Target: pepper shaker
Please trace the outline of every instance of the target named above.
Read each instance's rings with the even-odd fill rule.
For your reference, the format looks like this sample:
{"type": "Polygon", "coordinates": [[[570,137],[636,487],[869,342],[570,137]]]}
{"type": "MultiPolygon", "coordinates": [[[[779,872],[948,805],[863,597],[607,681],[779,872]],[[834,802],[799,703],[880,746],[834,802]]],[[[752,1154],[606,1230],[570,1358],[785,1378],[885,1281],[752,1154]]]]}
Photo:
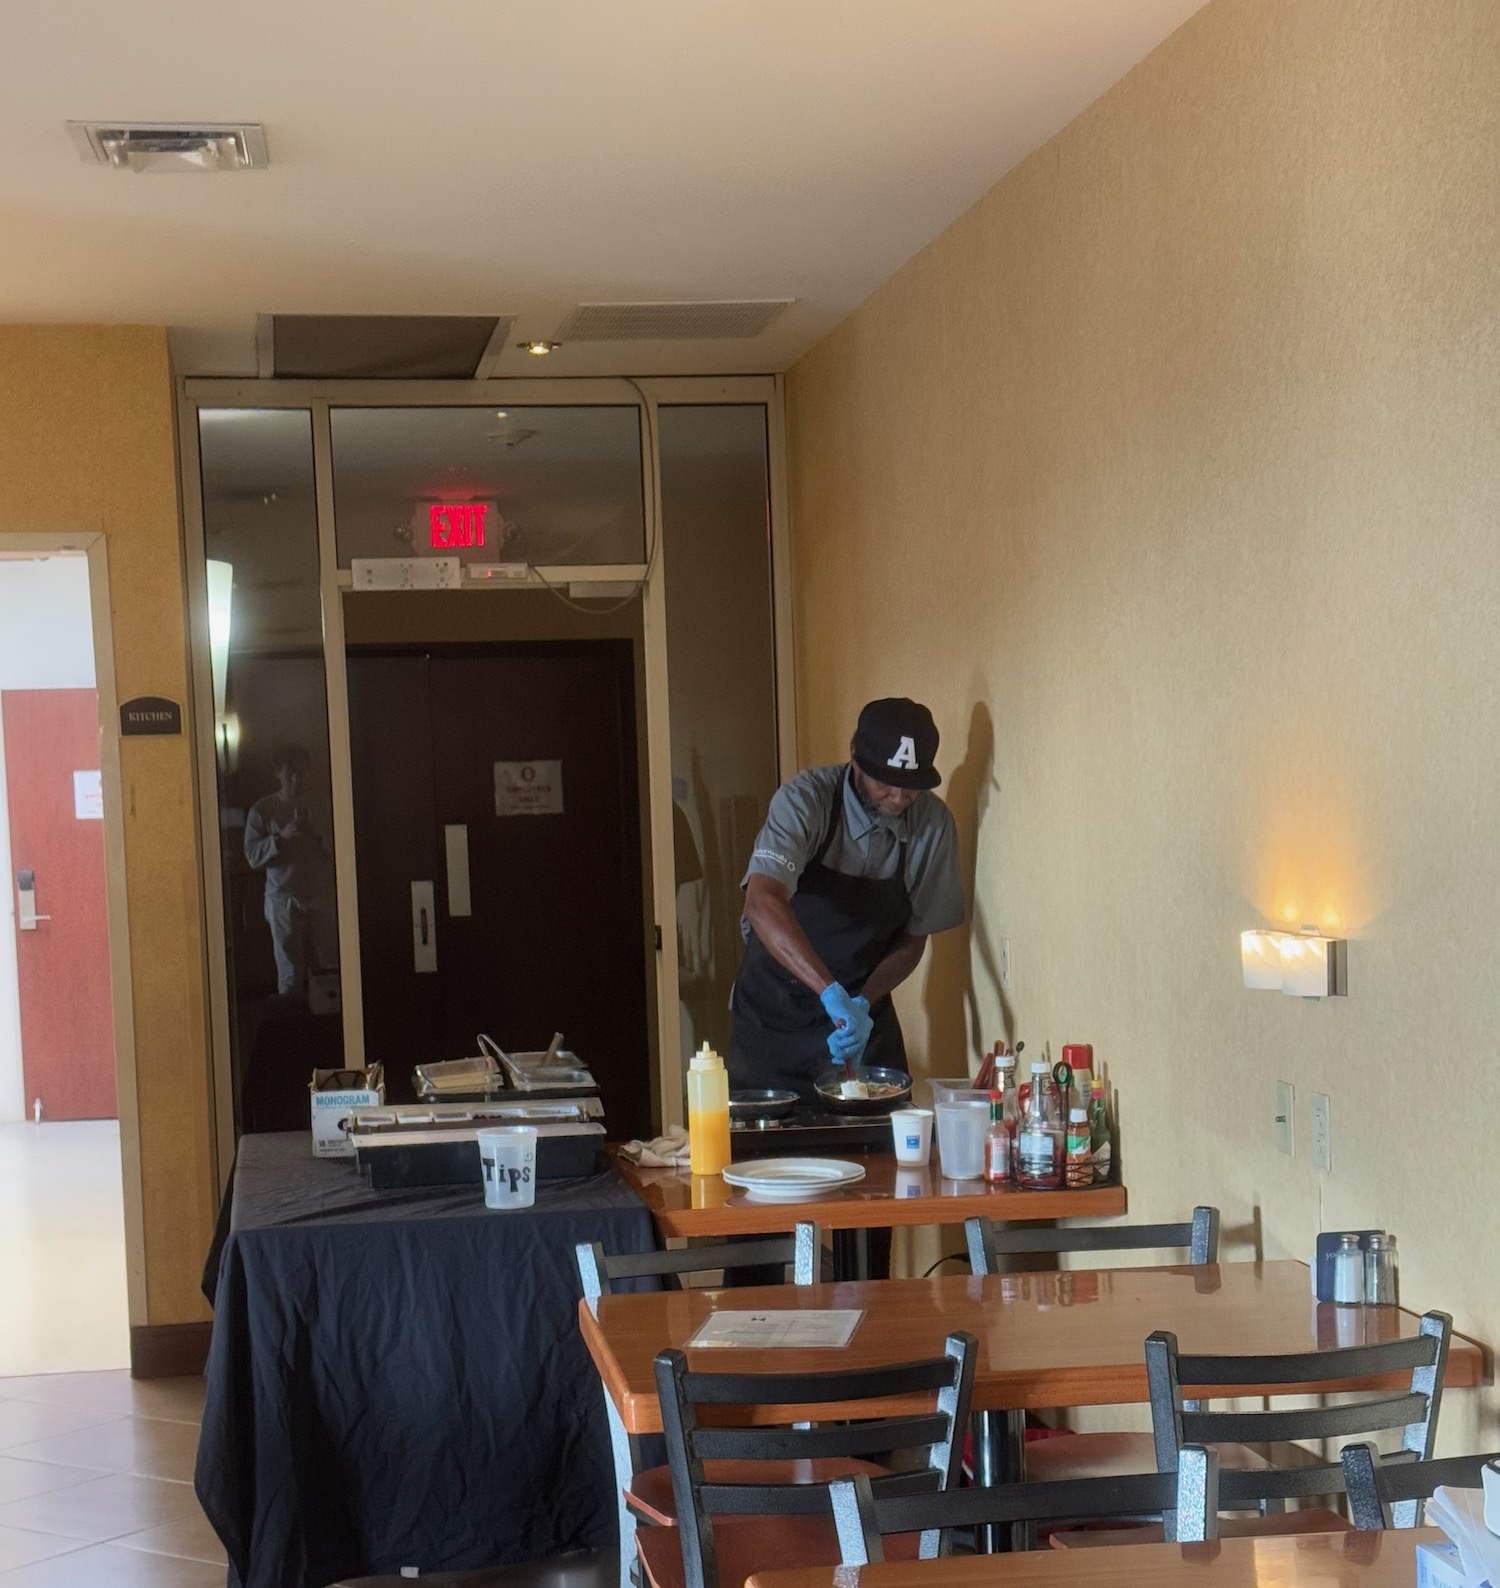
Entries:
{"type": "Polygon", "coordinates": [[[1384,1232],[1375,1232],[1370,1234],[1368,1248],[1364,1255],[1365,1274],[1364,1297],[1367,1305],[1397,1305],[1399,1297],[1398,1260],[1394,1236],[1384,1232]]]}

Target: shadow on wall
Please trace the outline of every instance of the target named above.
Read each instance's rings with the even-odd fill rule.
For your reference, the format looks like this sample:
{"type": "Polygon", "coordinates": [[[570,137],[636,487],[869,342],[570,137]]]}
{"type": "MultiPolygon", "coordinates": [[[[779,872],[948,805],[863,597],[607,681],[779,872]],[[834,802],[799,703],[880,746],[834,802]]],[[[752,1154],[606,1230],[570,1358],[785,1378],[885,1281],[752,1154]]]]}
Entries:
{"type": "Polygon", "coordinates": [[[949,775],[943,797],[956,822],[967,917],[963,925],[933,938],[924,993],[928,1030],[928,1067],[931,1074],[958,1074],[985,1045],[977,988],[981,983],[999,1004],[1006,1038],[1014,1037],[1014,1018],[1001,986],[998,962],[984,924],[976,913],[975,882],[978,836],[998,784],[994,774],[994,728],[987,705],[980,701],[972,709],[965,758],[949,775]]]}

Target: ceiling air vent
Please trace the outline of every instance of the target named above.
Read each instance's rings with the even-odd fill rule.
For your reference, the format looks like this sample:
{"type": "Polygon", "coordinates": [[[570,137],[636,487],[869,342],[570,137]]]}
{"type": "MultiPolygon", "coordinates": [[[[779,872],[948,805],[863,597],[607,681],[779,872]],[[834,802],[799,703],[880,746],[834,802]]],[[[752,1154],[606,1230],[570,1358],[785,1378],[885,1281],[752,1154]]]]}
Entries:
{"type": "Polygon", "coordinates": [[[281,315],[259,316],[257,336],[259,373],[263,376],[320,379],[455,379],[488,378],[504,346],[513,322],[511,316],[438,316],[281,315]]]}
{"type": "Polygon", "coordinates": [[[645,340],[751,339],[759,334],[792,303],[793,299],[579,304],[555,334],[561,343],[645,340]]]}
{"type": "Polygon", "coordinates": [[[85,161],[138,172],[217,172],[261,168],[269,164],[264,130],[259,124],[241,123],[220,124],[68,122],[68,128],[85,161]]]}

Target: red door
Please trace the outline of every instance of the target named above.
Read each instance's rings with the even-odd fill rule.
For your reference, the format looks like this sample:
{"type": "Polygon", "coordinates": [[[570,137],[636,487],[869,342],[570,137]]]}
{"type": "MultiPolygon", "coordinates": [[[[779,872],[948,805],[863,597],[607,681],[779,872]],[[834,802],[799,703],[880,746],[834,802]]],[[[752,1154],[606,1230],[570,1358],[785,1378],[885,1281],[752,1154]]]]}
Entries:
{"type": "Polygon", "coordinates": [[[0,691],[16,926],[22,1054],[28,1110],[40,1098],[43,1119],[115,1118],[117,1108],[108,943],[102,808],[98,798],[99,734],[96,692],[88,688],[0,691]],[[29,898],[21,887],[32,883],[29,898]]]}

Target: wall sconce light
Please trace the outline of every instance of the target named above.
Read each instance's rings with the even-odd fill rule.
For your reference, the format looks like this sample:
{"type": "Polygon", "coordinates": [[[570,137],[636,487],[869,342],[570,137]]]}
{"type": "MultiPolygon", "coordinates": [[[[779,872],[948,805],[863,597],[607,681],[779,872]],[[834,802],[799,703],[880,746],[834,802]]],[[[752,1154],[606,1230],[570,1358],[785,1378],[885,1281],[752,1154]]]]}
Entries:
{"type": "Polygon", "coordinates": [[[1256,929],[1241,932],[1241,954],[1244,985],[1253,990],[1279,990],[1290,996],[1313,998],[1347,995],[1347,941],[1321,936],[1314,927],[1304,927],[1301,933],[1256,929]]]}

